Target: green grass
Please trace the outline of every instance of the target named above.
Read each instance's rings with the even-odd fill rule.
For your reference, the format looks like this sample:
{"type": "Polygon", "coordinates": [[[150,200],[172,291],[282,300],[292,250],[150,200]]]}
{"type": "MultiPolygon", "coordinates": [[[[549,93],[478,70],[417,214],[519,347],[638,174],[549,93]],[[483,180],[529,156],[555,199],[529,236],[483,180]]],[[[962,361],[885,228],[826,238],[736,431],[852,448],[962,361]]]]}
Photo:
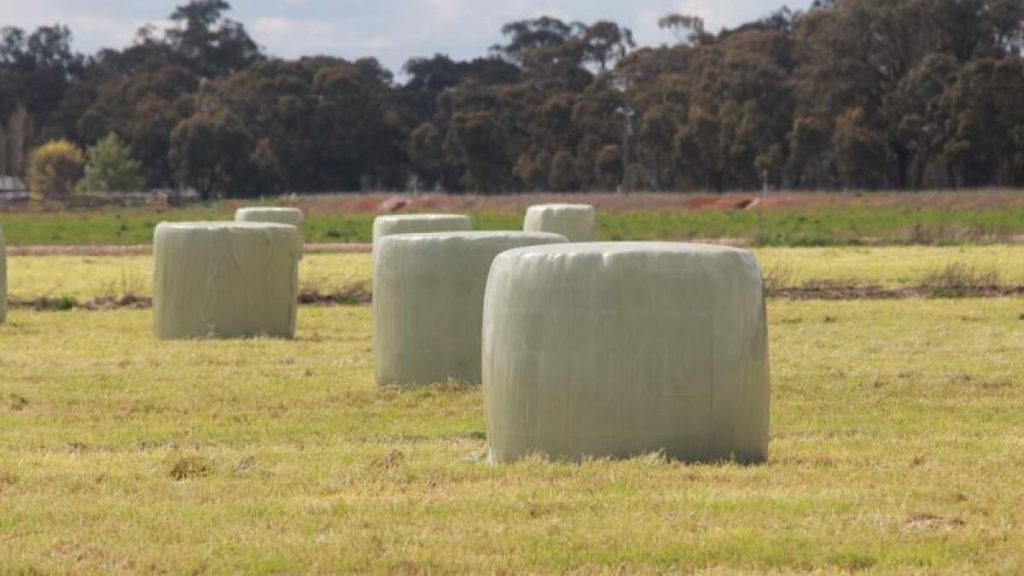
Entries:
{"type": "MultiPolygon", "coordinates": [[[[805,246],[853,245],[868,242],[892,244],[960,244],[983,243],[1024,234],[1024,206],[936,206],[847,204],[789,207],[766,210],[641,210],[620,212],[602,211],[599,215],[599,237],[606,240],[631,240],[715,238],[735,238],[762,245],[805,246]]],[[[88,211],[0,214],[0,226],[4,227],[9,245],[77,245],[100,244],[130,245],[151,243],[154,225],[164,220],[212,220],[232,218],[236,202],[221,202],[178,209],[113,209],[88,211]]],[[[309,211],[305,228],[307,240],[316,243],[370,242],[373,215],[365,213],[331,213],[309,211]]],[[[519,229],[523,221],[520,211],[470,210],[477,229],[519,229]]]]}
{"type": "Polygon", "coordinates": [[[575,465],[534,460],[501,467],[480,462],[485,445],[480,391],[443,384],[407,392],[377,389],[372,382],[370,310],[365,307],[301,307],[298,336],[294,341],[156,342],[148,311],[51,313],[14,310],[0,332],[0,560],[4,572],[134,573],[461,572],[715,572],[1017,573],[1024,565],[1024,510],[1020,499],[1024,457],[1021,416],[1024,411],[1024,300],[1018,299],[769,303],[773,387],[771,460],[761,467],[681,465],[654,456],[619,462],[593,461],[575,465]]]}
{"type": "Polygon", "coordinates": [[[927,244],[961,244],[1019,234],[1024,228],[1024,209],[1012,208],[983,209],[911,208],[896,206],[878,206],[866,207],[835,206],[831,207],[738,211],[714,211],[630,212],[619,214],[603,214],[600,219],[601,235],[608,240],[684,240],[698,238],[735,238],[761,245],[776,246],[820,246],[861,244],[868,241],[892,244],[922,243],[927,244]]]}
{"type": "MultiPolygon", "coordinates": [[[[934,247],[917,246],[897,247],[760,248],[755,251],[772,282],[793,286],[816,282],[835,282],[847,284],[871,284],[889,288],[902,288],[920,284],[931,274],[940,272],[951,265],[960,264],[985,272],[994,272],[1002,284],[1024,285],[1024,245],[988,245],[984,246],[934,247]]],[[[81,256],[12,256],[8,258],[9,295],[22,300],[69,298],[82,302],[99,297],[148,296],[151,292],[152,258],[148,256],[85,257],[81,256]]],[[[370,254],[307,254],[300,266],[300,289],[326,294],[339,292],[350,286],[370,283],[372,263],[370,254]]]]}

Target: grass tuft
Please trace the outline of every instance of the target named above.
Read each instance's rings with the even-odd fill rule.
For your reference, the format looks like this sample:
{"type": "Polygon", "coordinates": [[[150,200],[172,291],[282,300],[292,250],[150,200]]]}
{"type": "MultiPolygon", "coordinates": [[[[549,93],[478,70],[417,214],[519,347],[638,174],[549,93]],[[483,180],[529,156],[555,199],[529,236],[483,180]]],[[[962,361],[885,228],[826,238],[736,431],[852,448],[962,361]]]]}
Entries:
{"type": "Polygon", "coordinates": [[[956,262],[927,274],[921,283],[921,287],[929,296],[939,298],[959,298],[982,295],[990,291],[998,291],[1002,286],[1001,274],[995,269],[983,269],[960,262],[956,262]]]}
{"type": "Polygon", "coordinates": [[[392,470],[399,467],[405,463],[406,459],[406,454],[398,450],[393,450],[384,456],[372,460],[368,467],[370,470],[377,471],[383,471],[392,470]]]}
{"type": "Polygon", "coordinates": [[[29,405],[29,402],[25,397],[13,393],[8,396],[9,402],[8,404],[11,411],[18,412],[26,409],[29,405]]]}
{"type": "Polygon", "coordinates": [[[191,479],[203,478],[213,474],[214,468],[211,461],[203,457],[197,456],[191,456],[182,458],[176,462],[169,472],[172,479],[180,481],[191,479]]]}

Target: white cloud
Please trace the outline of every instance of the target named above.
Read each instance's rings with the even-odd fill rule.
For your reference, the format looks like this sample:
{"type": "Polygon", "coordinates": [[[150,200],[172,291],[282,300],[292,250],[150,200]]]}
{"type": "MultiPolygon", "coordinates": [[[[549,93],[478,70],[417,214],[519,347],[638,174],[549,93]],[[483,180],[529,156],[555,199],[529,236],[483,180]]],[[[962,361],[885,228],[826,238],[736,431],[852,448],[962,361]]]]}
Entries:
{"type": "MultiPolygon", "coordinates": [[[[671,40],[671,35],[659,30],[656,22],[662,15],[679,11],[703,16],[710,31],[759,17],[787,2],[796,7],[806,7],[811,0],[235,0],[229,17],[244,22],[254,39],[272,54],[285,57],[322,53],[348,58],[375,56],[395,72],[411,57],[445,53],[455,58],[470,58],[485,55],[489,46],[501,41],[500,27],[509,21],[545,15],[587,22],[606,18],[632,28],[640,44],[660,44],[671,40]]],[[[167,15],[180,0],[0,0],[0,14],[4,15],[4,24],[29,28],[58,21],[68,24],[74,33],[76,48],[89,53],[101,47],[123,47],[131,43],[137,29],[147,21],[165,24],[167,15]]]]}
{"type": "Polygon", "coordinates": [[[434,15],[444,20],[452,20],[464,14],[468,3],[464,0],[425,0],[426,5],[434,15]]]}

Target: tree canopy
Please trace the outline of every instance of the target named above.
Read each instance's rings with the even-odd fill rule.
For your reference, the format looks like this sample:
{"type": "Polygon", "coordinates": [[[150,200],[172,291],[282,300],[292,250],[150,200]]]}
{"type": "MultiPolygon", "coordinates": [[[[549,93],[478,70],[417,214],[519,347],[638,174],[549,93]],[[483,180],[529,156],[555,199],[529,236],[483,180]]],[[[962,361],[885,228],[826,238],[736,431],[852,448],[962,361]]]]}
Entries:
{"type": "Polygon", "coordinates": [[[0,172],[24,174],[30,150],[52,139],[66,139],[85,149],[111,134],[127,148],[120,154],[139,163],[144,184],[150,187],[190,186],[209,197],[405,188],[491,193],[627,189],[665,191],[757,189],[765,185],[795,189],[898,188],[1024,185],[1024,3],[1019,0],[817,0],[808,11],[781,10],[732,29],[709,31],[698,14],[667,14],[659,23],[676,34],[674,44],[639,47],[629,29],[613,22],[568,22],[549,16],[510,22],[499,31],[503,39],[477,58],[459,61],[442,54],[408,60],[397,79],[374,58],[351,60],[318,55],[287,61],[266,55],[242,24],[227,17],[231,7],[225,0],[194,0],[173,9],[167,31],[145,25],[130,46],[84,55],[73,52],[69,28],[56,24],[28,32],[15,28],[0,29],[0,172]]]}

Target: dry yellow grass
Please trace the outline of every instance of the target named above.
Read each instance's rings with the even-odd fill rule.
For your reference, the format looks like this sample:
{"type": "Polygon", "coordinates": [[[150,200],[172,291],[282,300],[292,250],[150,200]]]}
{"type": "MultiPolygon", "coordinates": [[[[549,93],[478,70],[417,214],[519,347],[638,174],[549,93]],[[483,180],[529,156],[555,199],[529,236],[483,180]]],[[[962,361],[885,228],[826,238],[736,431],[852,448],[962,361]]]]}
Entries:
{"type": "Polygon", "coordinates": [[[0,335],[0,572],[22,573],[238,573],[591,572],[595,573],[710,572],[1020,573],[1024,566],[1024,512],[1019,481],[1024,471],[1024,299],[857,302],[770,302],[769,309],[773,380],[773,438],[768,465],[680,465],[652,456],[621,462],[594,461],[576,465],[536,460],[494,467],[479,461],[485,445],[480,392],[444,384],[408,392],[375,389],[370,362],[370,309],[363,307],[302,308],[295,341],[156,342],[148,311],[41,313],[15,309],[0,335]]]}
{"type": "Polygon", "coordinates": [[[919,284],[930,274],[937,273],[954,264],[961,264],[983,273],[995,271],[1003,284],[1024,285],[1024,245],[997,245],[969,246],[944,247],[920,246],[853,247],[829,248],[760,248],[755,250],[766,272],[784,276],[794,284],[817,281],[834,281],[846,283],[875,284],[888,288],[900,288],[919,284]]]}
{"type": "MultiPolygon", "coordinates": [[[[988,246],[928,247],[761,248],[755,250],[766,272],[781,281],[795,285],[815,281],[833,281],[880,285],[890,289],[919,284],[928,274],[938,272],[952,264],[961,263],[983,272],[996,270],[1002,283],[1024,285],[1024,245],[992,245],[988,246]]],[[[55,256],[11,256],[9,260],[9,293],[13,298],[24,299],[69,297],[82,301],[102,296],[149,295],[151,291],[152,258],[148,256],[107,257],[55,256]]],[[[301,289],[327,294],[336,292],[348,286],[371,281],[372,263],[370,254],[312,254],[305,257],[300,268],[301,289]]]]}

